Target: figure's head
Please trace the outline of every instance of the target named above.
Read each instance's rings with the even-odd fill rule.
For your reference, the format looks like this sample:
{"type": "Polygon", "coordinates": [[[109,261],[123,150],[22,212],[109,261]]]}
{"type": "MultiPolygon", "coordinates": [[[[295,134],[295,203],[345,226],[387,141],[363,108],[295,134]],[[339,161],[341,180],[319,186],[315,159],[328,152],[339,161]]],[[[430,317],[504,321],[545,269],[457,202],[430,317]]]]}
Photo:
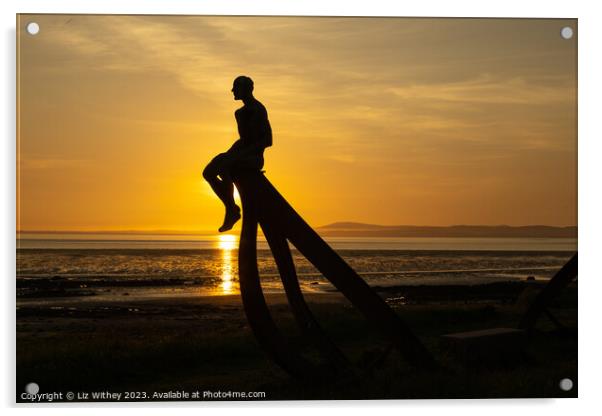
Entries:
{"type": "Polygon", "coordinates": [[[253,88],[254,87],[252,79],[246,76],[242,75],[234,79],[232,91],[234,95],[234,100],[240,100],[252,96],[253,88]]]}

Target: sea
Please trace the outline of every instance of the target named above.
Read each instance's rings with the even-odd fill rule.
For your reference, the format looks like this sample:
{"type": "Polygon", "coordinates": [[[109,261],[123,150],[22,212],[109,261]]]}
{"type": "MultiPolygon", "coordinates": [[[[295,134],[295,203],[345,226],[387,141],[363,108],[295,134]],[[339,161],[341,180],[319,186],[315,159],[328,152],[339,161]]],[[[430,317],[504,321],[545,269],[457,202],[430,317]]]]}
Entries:
{"type": "MultiPolygon", "coordinates": [[[[35,288],[37,283],[70,282],[69,286],[92,291],[99,296],[171,296],[197,294],[213,296],[239,294],[238,265],[238,236],[233,234],[219,235],[168,235],[164,234],[20,233],[17,237],[16,267],[18,287],[35,288]]],[[[548,280],[564,265],[577,250],[577,240],[573,238],[440,238],[416,237],[325,237],[326,242],[371,286],[472,284],[523,279],[548,280]]],[[[291,249],[302,289],[306,291],[321,292],[334,291],[333,286],[291,244],[291,249]]],[[[264,292],[283,292],[277,268],[266,241],[260,236],[257,243],[258,266],[264,292]]]]}

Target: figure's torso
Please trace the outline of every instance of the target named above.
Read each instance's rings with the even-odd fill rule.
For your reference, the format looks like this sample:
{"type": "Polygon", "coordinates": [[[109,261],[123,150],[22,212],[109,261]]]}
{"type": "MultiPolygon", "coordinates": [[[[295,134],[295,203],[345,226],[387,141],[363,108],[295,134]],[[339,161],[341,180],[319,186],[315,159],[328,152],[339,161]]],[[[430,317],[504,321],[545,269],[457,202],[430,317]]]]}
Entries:
{"type": "Polygon", "coordinates": [[[257,143],[261,143],[261,151],[272,144],[271,129],[267,115],[267,109],[257,100],[243,106],[235,111],[235,116],[237,123],[240,140],[243,145],[253,145],[257,143]]]}

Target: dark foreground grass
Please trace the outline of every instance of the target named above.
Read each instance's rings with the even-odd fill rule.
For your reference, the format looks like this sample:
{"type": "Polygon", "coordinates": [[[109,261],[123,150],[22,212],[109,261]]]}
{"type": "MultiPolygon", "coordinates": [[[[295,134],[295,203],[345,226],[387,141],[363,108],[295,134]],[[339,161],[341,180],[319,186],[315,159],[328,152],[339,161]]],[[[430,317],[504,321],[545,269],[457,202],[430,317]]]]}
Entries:
{"type": "MultiPolygon", "coordinates": [[[[321,325],[357,366],[357,377],[334,381],[317,378],[313,383],[301,383],[292,379],[267,358],[252,335],[240,308],[217,309],[199,316],[170,306],[166,310],[138,308],[136,314],[114,314],[104,318],[96,313],[64,314],[18,313],[17,346],[17,396],[28,382],[40,384],[40,392],[91,392],[96,391],[127,392],[146,392],[150,398],[153,392],[189,391],[209,391],[266,392],[262,400],[309,399],[421,399],[446,398],[572,397],[577,395],[577,348],[575,336],[549,331],[553,328],[545,321],[530,339],[525,357],[504,365],[467,369],[440,346],[439,336],[446,333],[486,328],[515,326],[521,314],[512,307],[489,304],[400,306],[396,309],[444,367],[445,371],[426,371],[411,367],[396,350],[392,351],[380,365],[373,366],[374,359],[384,351],[387,344],[355,310],[344,303],[318,303],[311,306],[321,325]],[[557,387],[560,380],[569,377],[576,383],[571,392],[564,392],[557,387]]],[[[311,358],[315,356],[303,341],[287,308],[282,304],[272,308],[276,321],[286,335],[311,358]]],[[[576,308],[555,310],[556,316],[568,325],[576,327],[576,308]]]]}

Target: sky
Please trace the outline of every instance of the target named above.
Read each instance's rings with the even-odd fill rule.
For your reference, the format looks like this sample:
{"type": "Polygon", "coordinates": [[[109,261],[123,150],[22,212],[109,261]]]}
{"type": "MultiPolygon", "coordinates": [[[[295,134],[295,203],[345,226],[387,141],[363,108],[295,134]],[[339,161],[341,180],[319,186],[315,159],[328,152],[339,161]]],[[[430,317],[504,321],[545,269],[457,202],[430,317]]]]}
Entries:
{"type": "Polygon", "coordinates": [[[201,176],[204,165],[238,139],[234,111],[243,104],[232,97],[232,80],[243,73],[255,81],[255,96],[266,106],[273,132],[273,146],[265,151],[266,176],[310,225],[321,226],[342,220],[387,225],[545,225],[568,226],[577,224],[577,42],[560,37],[560,29],[570,25],[577,33],[576,20],[528,19],[325,18],[275,17],[21,15],[18,25],[17,229],[62,231],[123,230],[216,230],[223,220],[223,207],[201,176]],[[37,21],[41,31],[33,37],[25,31],[26,23],[37,21]]]}

